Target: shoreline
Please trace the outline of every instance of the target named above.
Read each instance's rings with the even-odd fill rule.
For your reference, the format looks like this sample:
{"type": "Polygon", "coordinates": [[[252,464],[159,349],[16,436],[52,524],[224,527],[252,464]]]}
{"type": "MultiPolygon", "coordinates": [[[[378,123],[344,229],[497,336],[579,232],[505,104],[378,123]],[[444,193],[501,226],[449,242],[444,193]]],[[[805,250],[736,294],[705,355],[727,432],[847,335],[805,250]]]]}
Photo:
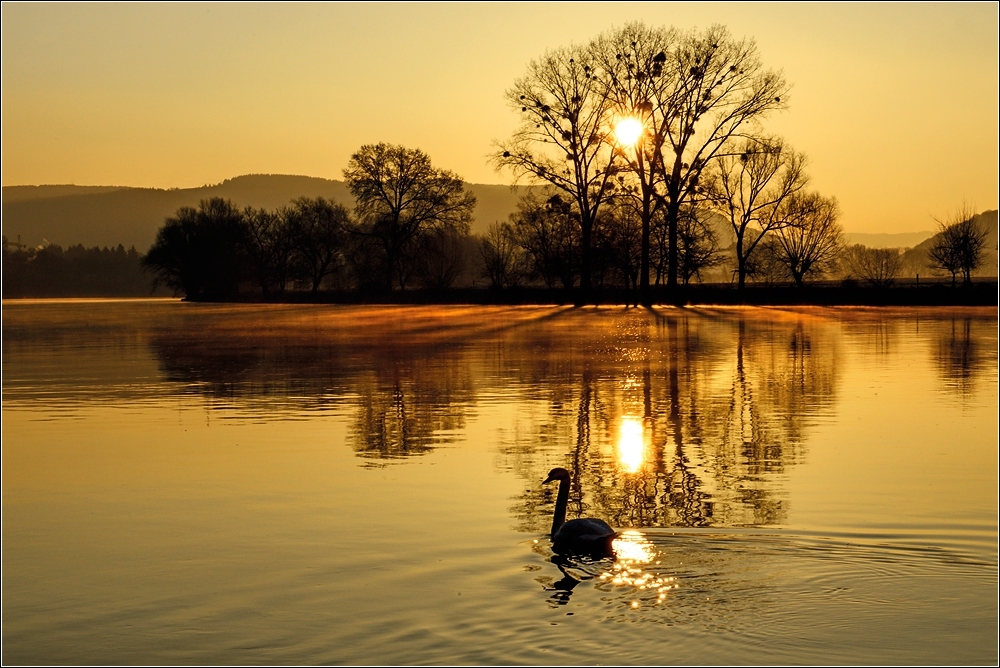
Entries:
{"type": "MultiPolygon", "coordinates": [[[[308,291],[290,291],[274,295],[244,294],[226,298],[194,299],[183,297],[183,301],[202,303],[320,304],[381,305],[577,305],[750,306],[848,306],[871,307],[926,306],[997,306],[1000,299],[997,278],[974,280],[971,285],[952,285],[948,282],[898,282],[887,288],[829,282],[825,284],[764,286],[752,285],[740,290],[729,284],[702,284],[680,287],[671,291],[663,287],[651,287],[648,300],[639,300],[636,291],[619,288],[595,288],[586,296],[577,289],[517,288],[496,289],[475,287],[440,289],[417,289],[387,293],[325,290],[315,293],[308,291]]],[[[168,296],[112,295],[29,294],[20,296],[4,296],[2,301],[23,302],[38,300],[127,300],[172,299],[168,296]]]]}
{"type": "Polygon", "coordinates": [[[636,305],[644,302],[648,305],[694,306],[729,305],[764,306],[998,306],[998,281],[994,279],[974,282],[968,286],[933,283],[898,285],[883,288],[835,285],[748,287],[741,291],[727,284],[689,286],[669,291],[665,288],[651,288],[648,300],[637,300],[637,292],[618,288],[596,288],[586,296],[575,290],[532,288],[514,288],[499,290],[484,288],[454,288],[446,290],[423,289],[385,294],[361,294],[354,292],[290,292],[279,295],[245,295],[219,301],[240,303],[396,304],[547,305],[636,305]]]}

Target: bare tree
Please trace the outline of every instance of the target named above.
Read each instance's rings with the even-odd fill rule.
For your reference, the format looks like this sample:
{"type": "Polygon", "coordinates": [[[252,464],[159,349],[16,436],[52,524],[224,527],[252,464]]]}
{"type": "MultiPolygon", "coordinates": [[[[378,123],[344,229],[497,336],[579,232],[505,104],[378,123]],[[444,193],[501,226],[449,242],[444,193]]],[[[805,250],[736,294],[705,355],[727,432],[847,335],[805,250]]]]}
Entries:
{"type": "Polygon", "coordinates": [[[665,29],[653,29],[636,22],[598,38],[590,48],[601,68],[598,77],[622,115],[629,115],[641,121],[644,129],[634,150],[621,149],[636,182],[634,190],[641,203],[640,211],[643,223],[643,265],[640,274],[643,287],[648,285],[652,259],[653,234],[652,223],[656,208],[664,207],[666,252],[663,261],[668,286],[675,286],[681,273],[679,228],[684,208],[701,200],[699,182],[706,167],[734,140],[755,129],[760,119],[772,110],[784,108],[788,87],[780,73],[763,68],[752,40],[735,40],[725,27],[717,25],[706,30],[683,33],[665,29]]]}
{"type": "Polygon", "coordinates": [[[279,292],[284,292],[291,268],[293,251],[293,236],[287,215],[282,212],[276,212],[248,207],[241,212],[245,227],[244,246],[258,284],[263,294],[268,295],[274,288],[279,292]]]}
{"type": "Polygon", "coordinates": [[[832,268],[843,247],[843,234],[839,221],[839,208],[835,198],[825,198],[816,193],[795,193],[783,203],[783,218],[788,221],[788,225],[777,230],[776,241],[777,258],[787,269],[798,287],[802,287],[806,274],[822,274],[832,268]]]}
{"type": "Polygon", "coordinates": [[[418,282],[425,287],[435,289],[445,289],[451,286],[465,269],[467,258],[465,241],[467,236],[453,228],[439,228],[424,233],[418,240],[419,251],[416,255],[417,262],[415,272],[418,282]]]}
{"type": "Polygon", "coordinates": [[[735,153],[719,157],[714,166],[708,195],[714,208],[726,217],[734,231],[738,286],[741,290],[745,285],[748,261],[754,250],[770,232],[786,227],[791,223],[783,203],[807,184],[807,178],[804,172],[805,158],[776,138],[756,138],[743,141],[735,153]]]}
{"type": "Polygon", "coordinates": [[[707,221],[709,211],[692,206],[687,206],[681,210],[677,226],[678,236],[677,240],[678,270],[679,276],[683,284],[687,286],[692,278],[700,277],[703,270],[719,265],[723,262],[719,249],[718,240],[715,233],[707,221]]]}
{"type": "Polygon", "coordinates": [[[645,230],[641,202],[626,196],[620,196],[612,199],[602,214],[598,228],[600,236],[606,249],[609,262],[622,279],[626,288],[638,290],[640,286],[642,259],[642,241],[645,230]]]}
{"type": "Polygon", "coordinates": [[[679,36],[663,67],[671,75],[672,88],[658,110],[666,119],[663,125],[667,138],[662,147],[662,157],[657,161],[663,168],[668,244],[668,287],[676,286],[678,277],[678,224],[682,207],[700,198],[699,182],[704,169],[727,151],[726,146],[755,128],[760,119],[772,111],[785,107],[788,88],[780,72],[765,69],[761,62],[754,41],[734,39],[724,26],[715,25],[701,32],[693,31],[679,36]]]}
{"type": "Polygon", "coordinates": [[[333,273],[344,260],[346,245],[351,223],[348,211],[343,205],[320,198],[315,199],[299,198],[293,202],[293,206],[285,211],[293,234],[297,260],[297,267],[301,276],[307,277],[313,292],[317,292],[325,277],[333,273]]]}
{"type": "Polygon", "coordinates": [[[514,229],[511,223],[497,221],[490,225],[486,234],[480,241],[480,253],[482,261],[482,275],[490,281],[490,286],[494,288],[514,287],[520,284],[525,273],[525,260],[523,251],[517,242],[514,229]]]}
{"type": "Polygon", "coordinates": [[[967,285],[971,283],[971,274],[982,264],[988,230],[976,221],[976,217],[971,208],[965,206],[948,222],[938,221],[939,233],[929,251],[928,256],[931,267],[949,272],[954,286],[958,274],[962,273],[963,283],[967,285]]]}
{"type": "MultiPolygon", "coordinates": [[[[780,248],[777,240],[773,234],[758,244],[753,254],[746,261],[746,276],[749,281],[766,286],[771,286],[787,280],[788,275],[787,268],[780,258],[780,248]]],[[[758,232],[752,229],[748,234],[752,236],[757,236],[758,232]]]]}
{"type": "Polygon", "coordinates": [[[902,270],[903,256],[900,248],[871,248],[857,243],[847,248],[844,253],[849,275],[862,279],[873,287],[889,287],[902,270]]]}
{"type": "Polygon", "coordinates": [[[517,211],[511,217],[517,243],[527,255],[531,272],[551,289],[559,282],[566,289],[573,288],[578,273],[580,252],[578,215],[569,203],[554,195],[543,202],[532,194],[521,199],[517,211]]]}
{"type": "Polygon", "coordinates": [[[600,209],[610,193],[608,186],[617,169],[616,153],[612,150],[609,139],[613,103],[595,75],[587,49],[573,46],[556,50],[529,64],[527,74],[505,93],[509,105],[520,112],[522,122],[509,141],[498,143],[491,160],[497,169],[509,168],[519,177],[524,176],[541,183],[547,183],[563,193],[575,207],[579,216],[581,265],[580,288],[585,295],[590,289],[592,231],[600,209]]]}
{"type": "Polygon", "coordinates": [[[604,87],[605,93],[614,103],[619,122],[628,119],[641,124],[634,146],[621,145],[618,149],[628,165],[634,185],[625,189],[637,199],[636,209],[641,227],[639,281],[639,292],[644,295],[648,292],[651,268],[651,238],[652,220],[657,208],[663,203],[662,188],[664,172],[662,161],[674,85],[675,73],[666,68],[667,52],[674,48],[677,40],[676,30],[662,28],[651,28],[640,22],[635,22],[599,36],[589,48],[598,70],[598,80],[604,87]]]}
{"type": "Polygon", "coordinates": [[[415,241],[420,234],[430,229],[452,228],[468,234],[476,201],[475,197],[465,190],[461,178],[452,172],[432,167],[429,157],[418,149],[408,149],[402,146],[380,143],[373,145],[364,145],[351,157],[344,174],[348,186],[356,201],[355,211],[365,234],[377,240],[384,256],[385,288],[389,290],[396,281],[403,290],[414,268],[409,254],[416,248],[415,241]]]}

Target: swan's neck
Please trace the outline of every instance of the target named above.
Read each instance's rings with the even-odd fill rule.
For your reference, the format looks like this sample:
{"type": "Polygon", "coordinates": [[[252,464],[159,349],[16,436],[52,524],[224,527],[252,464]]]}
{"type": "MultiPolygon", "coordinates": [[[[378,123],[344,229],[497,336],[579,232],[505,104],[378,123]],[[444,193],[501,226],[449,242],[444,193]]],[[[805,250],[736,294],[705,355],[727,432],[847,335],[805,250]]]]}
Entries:
{"type": "Polygon", "coordinates": [[[559,487],[551,531],[553,537],[565,521],[568,499],[570,483],[569,478],[562,478],[559,482],[559,487]]]}

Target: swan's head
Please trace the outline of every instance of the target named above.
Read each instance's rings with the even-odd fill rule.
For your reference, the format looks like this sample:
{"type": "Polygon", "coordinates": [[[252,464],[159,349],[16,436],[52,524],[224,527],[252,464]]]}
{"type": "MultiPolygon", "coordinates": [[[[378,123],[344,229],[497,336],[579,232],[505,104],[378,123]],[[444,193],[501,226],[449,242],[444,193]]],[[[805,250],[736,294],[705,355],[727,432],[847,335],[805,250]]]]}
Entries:
{"type": "Polygon", "coordinates": [[[558,480],[570,480],[570,474],[568,470],[564,468],[558,467],[551,470],[543,484],[558,480]]]}

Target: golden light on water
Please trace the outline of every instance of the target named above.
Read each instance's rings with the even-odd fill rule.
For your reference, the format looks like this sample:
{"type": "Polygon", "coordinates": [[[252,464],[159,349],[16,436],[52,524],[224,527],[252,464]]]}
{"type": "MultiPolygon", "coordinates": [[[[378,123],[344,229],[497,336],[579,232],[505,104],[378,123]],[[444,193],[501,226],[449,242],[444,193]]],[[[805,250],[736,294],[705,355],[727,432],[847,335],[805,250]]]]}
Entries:
{"type": "Polygon", "coordinates": [[[664,603],[669,591],[679,587],[675,577],[665,577],[643,569],[643,565],[651,564],[657,555],[656,547],[641,532],[634,530],[623,530],[612,544],[617,558],[610,572],[601,575],[599,579],[614,587],[625,587],[631,589],[631,594],[637,598],[630,600],[629,605],[633,610],[645,604],[653,605],[664,603]]]}
{"type": "Polygon", "coordinates": [[[620,426],[618,445],[618,460],[623,469],[629,473],[636,473],[643,465],[645,453],[644,432],[642,420],[635,417],[624,417],[620,426]]]}
{"type": "Polygon", "coordinates": [[[638,119],[627,117],[619,121],[614,128],[615,135],[618,142],[623,145],[632,146],[638,141],[643,131],[643,125],[638,119]]]}
{"type": "Polygon", "coordinates": [[[645,538],[641,532],[634,530],[623,530],[620,534],[613,542],[613,548],[618,559],[634,563],[650,563],[654,555],[654,549],[651,543],[645,538]]]}

